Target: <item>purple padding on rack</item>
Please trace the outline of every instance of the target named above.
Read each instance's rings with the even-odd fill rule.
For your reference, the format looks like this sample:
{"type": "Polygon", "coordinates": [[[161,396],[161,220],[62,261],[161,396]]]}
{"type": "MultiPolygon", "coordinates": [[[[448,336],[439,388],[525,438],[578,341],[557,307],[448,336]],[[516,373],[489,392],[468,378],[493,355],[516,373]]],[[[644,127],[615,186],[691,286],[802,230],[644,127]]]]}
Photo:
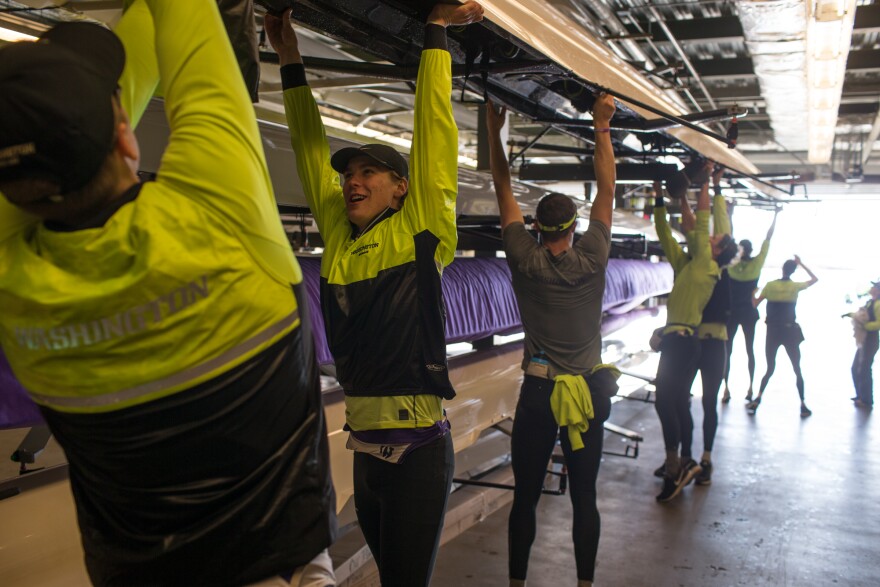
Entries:
{"type": "Polygon", "coordinates": [[[521,319],[511,283],[511,276],[506,260],[495,258],[458,258],[443,271],[442,285],[447,310],[446,331],[447,343],[478,340],[496,334],[502,334],[521,330],[521,319]]]}
{"type": "Polygon", "coordinates": [[[613,314],[623,314],[636,307],[649,298],[671,292],[673,281],[673,272],[671,266],[667,263],[656,263],[640,260],[610,259],[606,275],[606,286],[603,302],[603,311],[613,314]]]}
{"type": "Polygon", "coordinates": [[[43,420],[38,408],[30,398],[12,373],[10,366],[4,354],[0,350],[0,429],[28,427],[43,424],[43,420]]]}
{"type": "Polygon", "coordinates": [[[320,365],[332,364],[333,360],[328,347],[320,303],[320,258],[311,258],[298,258],[303,273],[304,283],[308,297],[307,301],[310,317],[317,361],[320,365]]]}
{"type": "MultiPolygon", "coordinates": [[[[511,283],[510,271],[505,260],[496,258],[458,258],[444,270],[442,284],[447,311],[446,331],[447,343],[473,341],[496,334],[507,334],[521,330],[520,316],[511,283]]],[[[648,261],[611,259],[607,270],[606,289],[603,300],[603,310],[613,314],[622,314],[636,307],[648,298],[668,293],[672,286],[673,269],[666,263],[653,263],[648,261]]],[[[320,311],[320,258],[300,258],[309,299],[317,357],[320,364],[329,364],[333,362],[327,346],[322,315],[320,311]]]]}

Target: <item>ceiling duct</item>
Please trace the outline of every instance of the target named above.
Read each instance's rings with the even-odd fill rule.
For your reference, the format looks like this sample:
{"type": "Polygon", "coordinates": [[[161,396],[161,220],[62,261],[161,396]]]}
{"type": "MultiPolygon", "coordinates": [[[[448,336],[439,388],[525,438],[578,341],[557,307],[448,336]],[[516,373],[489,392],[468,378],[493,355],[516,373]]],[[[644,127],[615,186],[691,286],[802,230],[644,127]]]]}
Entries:
{"type": "Polygon", "coordinates": [[[806,39],[807,17],[803,0],[781,0],[759,1],[738,0],[736,3],[747,46],[752,58],[755,73],[758,79],[776,141],[790,151],[805,151],[808,147],[808,101],[806,71],[806,39]]]}

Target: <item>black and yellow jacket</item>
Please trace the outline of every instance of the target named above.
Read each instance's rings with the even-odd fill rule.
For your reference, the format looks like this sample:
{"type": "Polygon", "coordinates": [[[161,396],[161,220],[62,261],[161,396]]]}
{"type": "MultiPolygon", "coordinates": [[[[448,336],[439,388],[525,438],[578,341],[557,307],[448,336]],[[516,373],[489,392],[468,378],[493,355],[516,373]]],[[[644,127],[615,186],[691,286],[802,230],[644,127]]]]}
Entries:
{"type": "Polygon", "coordinates": [[[103,225],[70,231],[25,216],[0,196],[0,342],[18,379],[37,403],[67,456],[89,574],[95,585],[242,585],[292,571],[329,546],[335,531],[335,508],[317,369],[301,297],[295,295],[303,279],[280,222],[253,110],[214,0],[134,0],[116,29],[128,55],[120,99],[135,125],[161,80],[171,135],[156,181],[133,187],[103,225]]]}
{"type": "Polygon", "coordinates": [[[337,377],[346,394],[347,422],[353,430],[429,427],[443,418],[440,400],[454,397],[447,370],[444,331],[445,315],[440,282],[442,268],[452,262],[456,246],[455,207],[457,184],[458,135],[451,108],[451,56],[445,48],[445,29],[430,24],[426,28],[426,49],[422,52],[415,99],[415,117],[410,164],[409,191],[399,212],[389,209],[360,234],[356,236],[348,220],[339,175],[331,168],[329,148],[321,118],[301,65],[287,65],[282,70],[285,104],[298,173],[325,244],[321,271],[322,305],[329,347],[335,361],[337,377]]]}

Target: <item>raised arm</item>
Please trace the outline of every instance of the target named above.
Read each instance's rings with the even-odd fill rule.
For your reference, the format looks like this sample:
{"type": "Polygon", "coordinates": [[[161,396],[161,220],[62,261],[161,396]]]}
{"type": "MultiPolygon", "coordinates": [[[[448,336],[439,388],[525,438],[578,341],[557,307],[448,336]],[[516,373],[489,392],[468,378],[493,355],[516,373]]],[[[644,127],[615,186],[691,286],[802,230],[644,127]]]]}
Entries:
{"type": "Polygon", "coordinates": [[[339,175],[331,166],[329,147],[320,113],[307,81],[296,35],[290,20],[289,8],[280,17],[268,14],[264,17],[264,27],[270,43],[279,56],[286,116],[293,150],[296,158],[297,172],[308,203],[325,243],[335,239],[346,239],[350,230],[339,175]]]}
{"type": "Polygon", "coordinates": [[[772,238],[775,231],[776,225],[777,220],[780,209],[775,207],[773,219],[769,228],[766,236],[765,241],[769,242],[772,238]]]}
{"type": "Polygon", "coordinates": [[[708,182],[702,184],[700,190],[698,198],[697,207],[697,212],[703,211],[710,212],[710,207],[709,189],[708,182]]]}
{"type": "Polygon", "coordinates": [[[281,228],[253,108],[216,4],[213,0],[170,1],[166,0],[145,0],[154,19],[156,54],[171,134],[158,175],[157,183],[171,188],[174,193],[190,197],[221,214],[240,229],[242,236],[254,241],[265,238],[267,227],[281,228]]]}
{"type": "Polygon", "coordinates": [[[120,102],[129,117],[132,128],[136,128],[150,100],[154,95],[159,83],[159,68],[156,54],[155,33],[152,14],[145,0],[135,0],[130,2],[114,31],[122,42],[125,49],[126,57],[125,69],[120,80],[120,102]]]}
{"type": "Polygon", "coordinates": [[[656,232],[665,256],[676,273],[686,265],[688,261],[688,257],[677,240],[673,237],[671,229],[668,224],[665,203],[662,193],[662,189],[658,190],[655,185],[656,200],[653,213],[656,232]]]}
{"type": "Polygon", "coordinates": [[[593,161],[595,175],[597,179],[597,193],[590,212],[590,220],[603,223],[610,230],[612,223],[612,216],[616,178],[616,168],[613,149],[610,136],[610,123],[615,111],[614,99],[609,95],[602,92],[595,100],[593,112],[593,119],[595,130],[595,151],[593,161]]]}
{"type": "Polygon", "coordinates": [[[525,223],[521,210],[514,197],[512,190],[509,165],[501,139],[501,132],[506,122],[506,108],[497,109],[491,101],[486,106],[486,117],[490,157],[490,164],[496,196],[498,203],[502,230],[510,224],[516,222],[525,223]]]}
{"type": "Polygon", "coordinates": [[[810,278],[806,283],[805,287],[809,287],[815,284],[818,280],[818,279],[809,268],[804,265],[801,260],[799,256],[795,255],[794,259],[797,264],[806,271],[810,278]]]}
{"type": "Polygon", "coordinates": [[[770,243],[775,229],[777,216],[778,216],[778,208],[774,213],[774,217],[765,239],[762,243],[761,248],[757,255],[754,256],[751,262],[752,270],[754,272],[760,273],[769,252],[770,243]]]}
{"type": "Polygon", "coordinates": [[[686,235],[695,228],[696,220],[687,198],[687,191],[691,183],[684,169],[674,175],[667,183],[667,187],[670,197],[676,198],[680,203],[682,219],[681,222],[682,230],[686,235]]]}
{"type": "Polygon", "coordinates": [[[428,230],[440,240],[438,260],[445,265],[452,262],[457,244],[457,233],[455,225],[455,205],[458,188],[458,130],[454,121],[451,102],[451,57],[446,45],[446,27],[471,24],[482,19],[483,9],[478,3],[472,1],[461,5],[436,4],[428,18],[425,31],[425,47],[422,52],[416,87],[413,139],[410,160],[410,174],[409,193],[400,211],[414,233],[428,230]]]}
{"type": "MultiPolygon", "coordinates": [[[[725,168],[719,165],[712,173],[712,179],[714,195],[712,208],[714,225],[713,232],[716,235],[732,235],[732,227],[726,199],[723,196],[720,182],[725,168]]],[[[714,166],[713,162],[709,161],[706,166],[714,166]]]]}

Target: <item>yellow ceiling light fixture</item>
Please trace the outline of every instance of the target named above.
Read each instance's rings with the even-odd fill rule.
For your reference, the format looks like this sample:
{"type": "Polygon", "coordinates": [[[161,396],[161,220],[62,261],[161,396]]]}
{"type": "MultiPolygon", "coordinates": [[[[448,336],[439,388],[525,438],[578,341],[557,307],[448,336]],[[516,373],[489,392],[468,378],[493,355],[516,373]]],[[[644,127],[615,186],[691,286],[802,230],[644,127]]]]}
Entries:
{"type": "Polygon", "coordinates": [[[827,163],[831,156],[837,119],[853,28],[857,0],[809,0],[807,4],[806,70],[809,98],[808,126],[809,134],[808,160],[815,164],[827,163]]]}

